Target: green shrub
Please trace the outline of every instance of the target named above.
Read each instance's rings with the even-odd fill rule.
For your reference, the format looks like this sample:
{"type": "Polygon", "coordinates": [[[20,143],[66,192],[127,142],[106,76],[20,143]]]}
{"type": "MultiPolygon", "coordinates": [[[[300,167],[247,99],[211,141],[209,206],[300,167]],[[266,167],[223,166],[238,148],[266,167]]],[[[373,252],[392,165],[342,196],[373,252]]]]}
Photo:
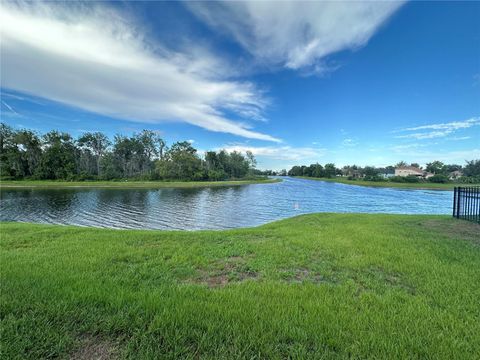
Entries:
{"type": "Polygon", "coordinates": [[[409,175],[404,178],[405,180],[405,182],[410,183],[416,183],[420,182],[420,179],[418,177],[409,175]]]}
{"type": "Polygon", "coordinates": [[[434,183],[447,183],[449,181],[448,177],[444,175],[438,174],[439,175],[435,175],[429,178],[428,181],[434,183]]]}
{"type": "Polygon", "coordinates": [[[468,176],[463,176],[455,180],[455,182],[463,184],[476,184],[480,183],[480,176],[472,176],[466,177],[468,176]]]}
{"type": "Polygon", "coordinates": [[[365,176],[363,180],[367,181],[371,181],[376,182],[386,181],[386,179],[378,175],[371,175],[369,176],[365,176]]]}
{"type": "Polygon", "coordinates": [[[393,182],[404,183],[405,181],[405,177],[398,176],[394,176],[390,178],[389,181],[393,182]]]}

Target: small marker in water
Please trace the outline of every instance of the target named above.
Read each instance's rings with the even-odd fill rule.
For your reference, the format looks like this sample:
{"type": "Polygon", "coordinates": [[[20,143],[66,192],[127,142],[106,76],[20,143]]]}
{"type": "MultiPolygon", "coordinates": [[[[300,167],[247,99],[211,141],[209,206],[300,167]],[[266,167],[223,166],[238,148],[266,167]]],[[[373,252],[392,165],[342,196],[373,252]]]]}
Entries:
{"type": "Polygon", "coordinates": [[[299,210],[300,206],[299,208],[299,204],[297,201],[294,205],[294,209],[297,210],[299,210]]]}

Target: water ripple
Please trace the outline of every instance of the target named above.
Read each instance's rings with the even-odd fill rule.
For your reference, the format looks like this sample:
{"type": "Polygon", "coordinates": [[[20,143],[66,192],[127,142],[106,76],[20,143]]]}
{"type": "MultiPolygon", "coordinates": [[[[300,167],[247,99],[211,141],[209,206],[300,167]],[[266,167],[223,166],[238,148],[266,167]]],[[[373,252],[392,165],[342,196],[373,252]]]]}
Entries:
{"type": "Polygon", "coordinates": [[[166,229],[173,230],[222,229],[253,226],[299,214],[317,212],[351,212],[413,214],[449,214],[452,202],[452,192],[448,191],[414,190],[385,188],[372,188],[335,183],[290,178],[286,178],[282,183],[263,184],[233,187],[187,189],[92,189],[32,190],[2,189],[0,200],[0,220],[88,226],[124,229],[166,229]]]}

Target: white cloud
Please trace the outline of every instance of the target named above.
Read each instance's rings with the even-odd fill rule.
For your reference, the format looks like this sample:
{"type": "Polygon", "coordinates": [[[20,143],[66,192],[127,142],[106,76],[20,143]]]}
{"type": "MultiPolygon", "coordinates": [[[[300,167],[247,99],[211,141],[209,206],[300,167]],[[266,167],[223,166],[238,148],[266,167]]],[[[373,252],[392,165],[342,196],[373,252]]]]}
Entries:
{"type": "Polygon", "coordinates": [[[1,100],[1,103],[12,113],[16,115],[20,115],[6,102],[7,101],[1,100]]]}
{"type": "Polygon", "coordinates": [[[309,68],[314,71],[322,72],[329,68],[324,57],[339,51],[358,48],[366,44],[380,26],[404,3],[400,1],[370,1],[364,2],[316,1],[246,1],[234,2],[188,2],[187,7],[198,17],[214,28],[218,28],[227,32],[262,64],[274,64],[293,69],[309,68]]]}
{"type": "Polygon", "coordinates": [[[426,144],[416,143],[412,143],[410,144],[406,144],[393,146],[392,149],[394,151],[398,153],[402,153],[409,150],[421,148],[427,146],[426,144]]]}
{"type": "Polygon", "coordinates": [[[447,123],[433,124],[407,128],[399,130],[398,132],[411,132],[403,135],[397,135],[396,138],[408,138],[421,140],[422,139],[428,139],[439,138],[444,137],[453,133],[461,129],[467,129],[476,126],[480,125],[480,117],[475,117],[462,121],[456,121],[447,123]]]}
{"type": "Polygon", "coordinates": [[[475,148],[473,149],[464,150],[448,151],[425,151],[419,150],[403,151],[400,156],[396,157],[396,160],[402,160],[409,159],[418,163],[425,164],[437,160],[441,161],[445,163],[450,163],[465,164],[465,161],[480,158],[480,148],[475,148]]]}
{"type": "Polygon", "coordinates": [[[258,147],[241,144],[233,144],[220,148],[229,151],[227,152],[236,151],[243,153],[250,150],[255,156],[264,157],[277,160],[297,161],[306,160],[317,159],[325,155],[326,149],[319,148],[305,147],[279,146],[274,146],[258,147]]]}
{"type": "Polygon", "coordinates": [[[455,137],[449,138],[446,140],[458,141],[471,139],[471,136],[463,136],[461,137],[455,137]]]}
{"type": "Polygon", "coordinates": [[[354,147],[358,145],[357,141],[355,139],[349,138],[347,138],[342,141],[342,146],[345,147],[354,147]]]}
{"type": "Polygon", "coordinates": [[[225,115],[226,110],[241,117],[261,120],[267,101],[253,83],[228,80],[221,80],[226,68],[218,59],[203,51],[194,50],[189,53],[174,53],[158,44],[149,44],[137,25],[106,6],[97,4],[70,4],[66,7],[57,3],[14,3],[0,2],[2,87],[38,96],[108,116],[142,122],[183,121],[212,131],[229,133],[248,138],[279,142],[275,137],[254,131],[249,125],[233,120],[225,115]]]}
{"type": "Polygon", "coordinates": [[[480,124],[480,118],[476,117],[463,121],[456,121],[447,123],[433,124],[415,127],[403,129],[406,131],[412,131],[429,129],[438,130],[454,130],[472,127],[472,126],[480,124]]]}

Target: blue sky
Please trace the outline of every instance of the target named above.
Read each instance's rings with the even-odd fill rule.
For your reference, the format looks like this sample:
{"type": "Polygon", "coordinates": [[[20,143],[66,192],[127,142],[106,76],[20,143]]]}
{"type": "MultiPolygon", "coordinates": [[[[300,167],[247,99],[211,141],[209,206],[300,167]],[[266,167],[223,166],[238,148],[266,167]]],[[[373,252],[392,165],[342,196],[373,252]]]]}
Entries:
{"type": "Polygon", "coordinates": [[[257,157],[260,168],[280,169],[302,164],[335,162],[338,166],[349,164],[384,166],[403,160],[423,164],[435,160],[463,164],[466,159],[480,158],[480,6],[479,2],[310,2],[300,3],[248,2],[222,3],[204,2],[24,3],[1,2],[1,120],[15,127],[27,127],[43,132],[53,129],[67,131],[76,136],[85,131],[103,131],[110,136],[148,129],[160,131],[168,143],[190,139],[201,152],[208,149],[251,150],[257,157]]]}

